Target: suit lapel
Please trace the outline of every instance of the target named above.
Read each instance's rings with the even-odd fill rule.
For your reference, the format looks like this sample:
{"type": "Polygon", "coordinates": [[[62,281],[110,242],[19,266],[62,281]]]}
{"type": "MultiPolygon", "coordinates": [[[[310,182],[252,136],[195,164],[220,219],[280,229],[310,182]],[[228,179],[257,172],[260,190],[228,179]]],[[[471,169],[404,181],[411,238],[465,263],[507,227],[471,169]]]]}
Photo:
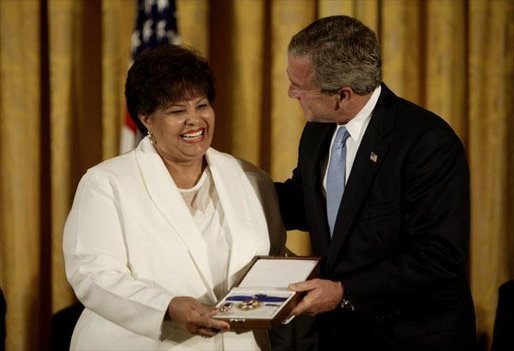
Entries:
{"type": "Polygon", "coordinates": [[[191,214],[163,162],[148,138],[145,138],[138,147],[136,151],[136,157],[145,185],[152,200],[171,227],[170,236],[174,234],[179,236],[189,251],[192,259],[198,268],[198,272],[202,277],[210,297],[215,302],[216,297],[212,289],[213,285],[207,253],[207,248],[204,240],[195,223],[191,214]]]}
{"type": "Polygon", "coordinates": [[[210,148],[206,155],[227,224],[230,229],[232,245],[228,268],[229,286],[240,276],[237,275],[254,256],[258,251],[262,254],[269,252],[269,242],[268,231],[262,207],[249,182],[236,160],[210,148]]]}
{"type": "Polygon", "coordinates": [[[367,192],[373,181],[388,150],[388,143],[386,138],[392,131],[394,123],[394,116],[392,106],[394,94],[388,90],[386,86],[382,85],[383,90],[372,115],[370,122],[357,152],[341,203],[337,219],[335,225],[334,235],[331,242],[327,259],[327,266],[330,270],[335,263],[339,252],[351,229],[366,196],[367,192]]]}
{"type": "Polygon", "coordinates": [[[330,243],[330,236],[327,218],[326,205],[326,199],[323,195],[323,177],[322,179],[324,165],[328,156],[328,150],[330,146],[331,138],[336,126],[333,124],[312,122],[308,122],[307,125],[309,132],[305,134],[305,140],[302,140],[305,150],[304,152],[306,156],[302,157],[303,167],[307,172],[302,180],[305,183],[304,188],[311,192],[305,196],[313,201],[306,204],[307,210],[313,218],[310,222],[315,224],[316,228],[311,228],[312,242],[314,246],[314,252],[320,255],[327,255],[330,243]]]}

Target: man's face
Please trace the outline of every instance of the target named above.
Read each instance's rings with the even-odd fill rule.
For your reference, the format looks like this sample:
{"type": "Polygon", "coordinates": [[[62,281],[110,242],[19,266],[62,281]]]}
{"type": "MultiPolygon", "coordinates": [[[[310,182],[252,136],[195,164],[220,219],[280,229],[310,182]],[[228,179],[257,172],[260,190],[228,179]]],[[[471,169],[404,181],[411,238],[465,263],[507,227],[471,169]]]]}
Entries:
{"type": "Polygon", "coordinates": [[[288,93],[289,98],[297,99],[303,110],[305,118],[309,121],[314,122],[336,122],[338,117],[339,109],[339,98],[337,94],[333,95],[322,94],[319,87],[315,86],[312,82],[314,71],[309,57],[301,56],[293,56],[289,55],[288,60],[287,72],[290,82],[288,93]]]}

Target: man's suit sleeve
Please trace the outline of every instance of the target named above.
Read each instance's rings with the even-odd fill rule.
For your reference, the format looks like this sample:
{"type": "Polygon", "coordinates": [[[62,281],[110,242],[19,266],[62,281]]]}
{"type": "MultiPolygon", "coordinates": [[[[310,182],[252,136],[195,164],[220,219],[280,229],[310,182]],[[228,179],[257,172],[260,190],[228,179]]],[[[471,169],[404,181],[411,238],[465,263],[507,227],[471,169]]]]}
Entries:
{"type": "Polygon", "coordinates": [[[277,192],[282,220],[287,230],[292,230],[296,229],[300,230],[307,231],[303,192],[302,191],[302,183],[299,171],[297,167],[293,172],[293,176],[289,179],[282,183],[278,182],[275,182],[275,187],[277,192]]]}

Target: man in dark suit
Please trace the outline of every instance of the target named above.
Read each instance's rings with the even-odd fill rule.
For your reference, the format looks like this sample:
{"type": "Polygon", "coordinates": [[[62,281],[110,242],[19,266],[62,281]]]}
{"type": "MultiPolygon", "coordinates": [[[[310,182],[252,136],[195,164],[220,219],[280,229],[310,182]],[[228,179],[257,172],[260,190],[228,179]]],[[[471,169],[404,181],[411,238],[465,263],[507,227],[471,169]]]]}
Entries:
{"type": "Polygon", "coordinates": [[[291,314],[316,316],[319,350],[452,350],[461,351],[474,350],[475,336],[475,315],[466,275],[469,235],[469,175],[465,151],[459,138],[444,120],[432,113],[395,95],[381,80],[380,48],[375,33],[358,20],[345,16],[334,16],[317,20],[295,35],[289,44],[287,72],[290,80],[289,95],[300,103],[307,121],[300,141],[298,163],[291,178],[283,183],[276,183],[283,220],[288,229],[299,229],[309,232],[314,253],[323,257],[321,278],[293,284],[289,288],[306,294],[291,314]],[[337,134],[346,134],[345,142],[337,140],[337,134]]]}

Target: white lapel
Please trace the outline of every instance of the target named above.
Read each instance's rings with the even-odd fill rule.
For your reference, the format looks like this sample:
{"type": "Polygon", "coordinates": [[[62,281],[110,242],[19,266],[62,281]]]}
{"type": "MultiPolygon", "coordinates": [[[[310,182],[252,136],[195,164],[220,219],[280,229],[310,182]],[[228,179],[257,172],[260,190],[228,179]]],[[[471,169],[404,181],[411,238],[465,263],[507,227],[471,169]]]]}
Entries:
{"type": "Polygon", "coordinates": [[[192,216],[160,156],[156,151],[147,136],[140,143],[136,150],[136,157],[145,185],[150,196],[157,207],[171,227],[170,235],[175,234],[181,238],[185,245],[191,253],[191,257],[198,269],[199,274],[202,276],[210,298],[215,302],[216,298],[213,289],[213,285],[207,253],[207,247],[204,240],[195,223],[192,216]]]}
{"type": "Polygon", "coordinates": [[[267,254],[269,250],[269,236],[262,206],[252,186],[238,161],[229,155],[221,153],[211,148],[207,152],[206,156],[226,220],[230,230],[232,243],[228,271],[229,285],[233,284],[234,280],[238,278],[237,273],[248,264],[255,255],[267,254]]]}

